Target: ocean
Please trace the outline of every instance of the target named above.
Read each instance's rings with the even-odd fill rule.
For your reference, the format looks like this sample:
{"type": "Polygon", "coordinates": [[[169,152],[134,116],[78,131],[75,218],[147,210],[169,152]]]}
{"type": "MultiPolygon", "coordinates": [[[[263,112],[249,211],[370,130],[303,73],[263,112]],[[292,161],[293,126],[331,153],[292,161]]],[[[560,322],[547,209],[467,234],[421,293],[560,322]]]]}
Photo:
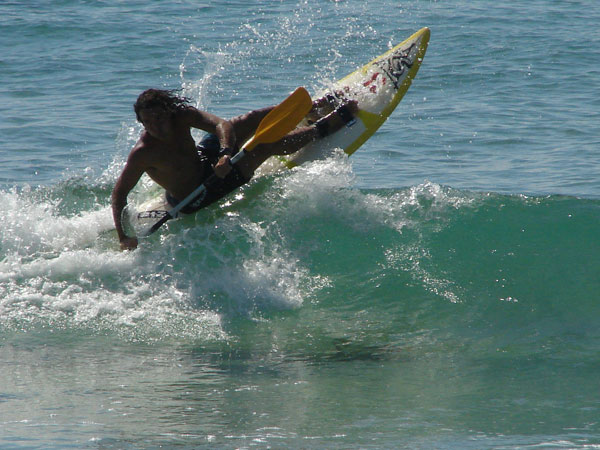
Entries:
{"type": "MultiPolygon", "coordinates": [[[[493,2],[398,0],[283,0],[203,2],[188,0],[115,1],[33,0],[0,3],[0,449],[195,449],[199,448],[388,449],[600,449],[600,9],[594,0],[493,2]],[[420,71],[402,102],[381,129],[350,158],[340,154],[281,173],[260,177],[211,207],[167,224],[132,252],[120,252],[110,213],[110,192],[141,130],[131,107],[140,92],[150,87],[180,89],[198,107],[225,118],[280,101],[298,86],[317,92],[427,25],[432,37],[420,71]]],[[[145,177],[129,197],[134,202],[151,198],[161,191],[145,177]]]]}

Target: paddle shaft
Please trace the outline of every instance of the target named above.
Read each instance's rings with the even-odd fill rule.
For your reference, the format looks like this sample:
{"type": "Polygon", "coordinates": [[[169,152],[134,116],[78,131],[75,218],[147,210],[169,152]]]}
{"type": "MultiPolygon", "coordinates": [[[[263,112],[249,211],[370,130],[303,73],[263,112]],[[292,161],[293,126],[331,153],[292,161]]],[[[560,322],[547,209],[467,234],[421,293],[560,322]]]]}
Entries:
{"type": "MultiPolygon", "coordinates": [[[[191,203],[196,198],[206,191],[206,185],[209,185],[217,179],[217,175],[213,174],[206,179],[204,183],[197,188],[170,210],[166,212],[166,214],[149,229],[146,234],[148,235],[153,233],[169,220],[175,218],[181,210],[191,203]]],[[[245,156],[246,150],[243,149],[235,154],[230,160],[230,164],[232,165],[236,163],[245,156]]]]}

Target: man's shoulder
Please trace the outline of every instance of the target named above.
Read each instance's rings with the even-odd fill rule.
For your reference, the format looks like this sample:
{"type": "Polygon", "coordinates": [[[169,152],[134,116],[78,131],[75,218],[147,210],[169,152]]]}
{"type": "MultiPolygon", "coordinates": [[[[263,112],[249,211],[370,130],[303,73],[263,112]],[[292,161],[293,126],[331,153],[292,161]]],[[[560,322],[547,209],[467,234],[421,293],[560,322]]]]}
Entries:
{"type": "Polygon", "coordinates": [[[188,126],[189,122],[193,120],[199,114],[202,112],[196,108],[192,106],[188,106],[178,110],[172,117],[176,125],[183,126],[181,125],[188,126]]]}
{"type": "Polygon", "coordinates": [[[196,108],[192,106],[188,106],[187,108],[180,110],[176,116],[176,124],[179,126],[189,128],[197,128],[209,132],[214,132],[214,127],[221,119],[213,114],[196,108]]]}

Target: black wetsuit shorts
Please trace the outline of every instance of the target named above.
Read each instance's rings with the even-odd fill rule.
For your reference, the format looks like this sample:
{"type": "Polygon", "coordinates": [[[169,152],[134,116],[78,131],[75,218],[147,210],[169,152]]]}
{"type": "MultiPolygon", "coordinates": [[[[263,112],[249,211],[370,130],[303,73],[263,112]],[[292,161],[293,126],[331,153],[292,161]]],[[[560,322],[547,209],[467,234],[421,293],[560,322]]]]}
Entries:
{"type": "MultiPolygon", "coordinates": [[[[222,179],[218,178],[215,182],[206,186],[206,190],[190,203],[180,210],[182,213],[189,214],[193,213],[209,205],[223,197],[237,188],[247,183],[250,180],[244,176],[238,168],[234,165],[226,177],[222,179]]],[[[218,162],[220,146],[217,136],[213,134],[207,134],[198,145],[198,151],[203,163],[203,175],[200,184],[204,183],[207,178],[214,174],[212,166],[218,162]]],[[[168,192],[166,192],[166,199],[171,206],[175,206],[181,201],[175,198],[168,192]]]]}

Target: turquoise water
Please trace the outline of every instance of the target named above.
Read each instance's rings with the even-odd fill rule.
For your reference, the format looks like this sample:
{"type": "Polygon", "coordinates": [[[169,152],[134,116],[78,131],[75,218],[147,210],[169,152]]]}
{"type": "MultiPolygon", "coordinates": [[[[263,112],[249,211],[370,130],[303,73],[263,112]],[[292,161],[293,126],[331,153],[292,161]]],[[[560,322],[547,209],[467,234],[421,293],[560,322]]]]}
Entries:
{"type": "MultiPolygon", "coordinates": [[[[4,2],[0,6],[0,213],[0,447],[9,449],[268,448],[418,448],[466,449],[600,448],[600,244],[599,121],[600,99],[600,10],[593,1],[446,2],[332,1],[198,3],[190,1],[77,2],[67,1],[4,2]],[[169,224],[131,253],[119,252],[109,208],[111,189],[140,130],[131,107],[138,93],[149,87],[181,88],[198,106],[225,117],[279,101],[300,84],[315,92],[425,26],[433,31],[422,68],[404,100],[378,133],[349,159],[340,155],[284,173],[260,178],[209,209],[169,224]]],[[[150,198],[159,191],[146,179],[130,195],[133,202],[150,198]]]]}

